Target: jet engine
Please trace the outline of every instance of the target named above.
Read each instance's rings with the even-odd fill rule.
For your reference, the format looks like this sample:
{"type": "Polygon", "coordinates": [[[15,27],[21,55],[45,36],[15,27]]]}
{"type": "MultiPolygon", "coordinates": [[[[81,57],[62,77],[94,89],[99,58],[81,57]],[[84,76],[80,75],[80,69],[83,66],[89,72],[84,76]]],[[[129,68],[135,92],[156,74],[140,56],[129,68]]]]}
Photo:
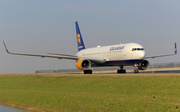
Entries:
{"type": "Polygon", "coordinates": [[[145,60],[139,64],[138,65],[138,69],[141,70],[146,70],[149,66],[149,62],[146,60],[145,60]]]}
{"type": "Polygon", "coordinates": [[[81,59],[77,61],[76,66],[79,70],[86,70],[90,68],[91,66],[91,62],[87,59],[81,59]]]}

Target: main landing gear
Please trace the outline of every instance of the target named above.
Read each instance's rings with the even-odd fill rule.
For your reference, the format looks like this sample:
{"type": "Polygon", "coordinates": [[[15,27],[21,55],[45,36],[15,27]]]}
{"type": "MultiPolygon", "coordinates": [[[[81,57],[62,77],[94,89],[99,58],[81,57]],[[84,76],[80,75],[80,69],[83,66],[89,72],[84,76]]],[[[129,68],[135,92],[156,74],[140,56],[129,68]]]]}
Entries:
{"type": "Polygon", "coordinates": [[[126,70],[122,68],[124,67],[122,66],[119,67],[121,68],[117,70],[117,73],[126,73],[126,70]]]}
{"type": "Polygon", "coordinates": [[[134,69],[134,73],[139,73],[139,70],[138,69],[134,69]]]}
{"type": "Polygon", "coordinates": [[[84,70],[84,74],[92,74],[92,70],[84,70]]]}

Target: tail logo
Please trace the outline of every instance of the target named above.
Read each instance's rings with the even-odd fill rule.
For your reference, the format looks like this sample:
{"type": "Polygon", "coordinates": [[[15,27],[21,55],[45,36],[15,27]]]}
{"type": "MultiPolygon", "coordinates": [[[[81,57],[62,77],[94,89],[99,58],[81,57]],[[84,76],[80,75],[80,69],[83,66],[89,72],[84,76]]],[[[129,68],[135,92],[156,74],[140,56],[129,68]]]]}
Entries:
{"type": "Polygon", "coordinates": [[[80,34],[77,34],[78,43],[81,44],[80,34]]]}

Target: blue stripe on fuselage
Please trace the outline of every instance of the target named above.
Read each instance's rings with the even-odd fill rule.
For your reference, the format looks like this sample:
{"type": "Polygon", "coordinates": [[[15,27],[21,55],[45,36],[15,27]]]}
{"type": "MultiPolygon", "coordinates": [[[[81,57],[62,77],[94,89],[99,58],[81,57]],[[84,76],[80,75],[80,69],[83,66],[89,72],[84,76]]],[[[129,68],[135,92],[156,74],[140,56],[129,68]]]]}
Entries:
{"type": "Polygon", "coordinates": [[[139,60],[133,59],[135,60],[122,60],[108,61],[104,62],[106,63],[101,64],[97,64],[95,65],[102,66],[134,66],[132,65],[136,63],[140,63],[144,60],[139,60]]]}

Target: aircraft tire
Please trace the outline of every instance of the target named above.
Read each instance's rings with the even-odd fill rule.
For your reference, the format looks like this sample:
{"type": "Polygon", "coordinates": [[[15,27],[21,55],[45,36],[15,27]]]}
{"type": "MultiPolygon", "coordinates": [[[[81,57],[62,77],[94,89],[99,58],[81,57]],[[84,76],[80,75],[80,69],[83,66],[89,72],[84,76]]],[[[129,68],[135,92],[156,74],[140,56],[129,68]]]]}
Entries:
{"type": "Polygon", "coordinates": [[[92,70],[88,70],[88,74],[92,74],[92,70]]]}
{"type": "Polygon", "coordinates": [[[84,70],[84,74],[87,74],[87,72],[88,71],[84,70]]]}
{"type": "Polygon", "coordinates": [[[122,70],[124,71],[125,74],[126,72],[126,70],[122,70]]]}
{"type": "Polygon", "coordinates": [[[84,70],[84,74],[92,74],[92,70],[84,70]]]}
{"type": "Polygon", "coordinates": [[[126,70],[117,70],[117,73],[126,73],[126,70]]]}

